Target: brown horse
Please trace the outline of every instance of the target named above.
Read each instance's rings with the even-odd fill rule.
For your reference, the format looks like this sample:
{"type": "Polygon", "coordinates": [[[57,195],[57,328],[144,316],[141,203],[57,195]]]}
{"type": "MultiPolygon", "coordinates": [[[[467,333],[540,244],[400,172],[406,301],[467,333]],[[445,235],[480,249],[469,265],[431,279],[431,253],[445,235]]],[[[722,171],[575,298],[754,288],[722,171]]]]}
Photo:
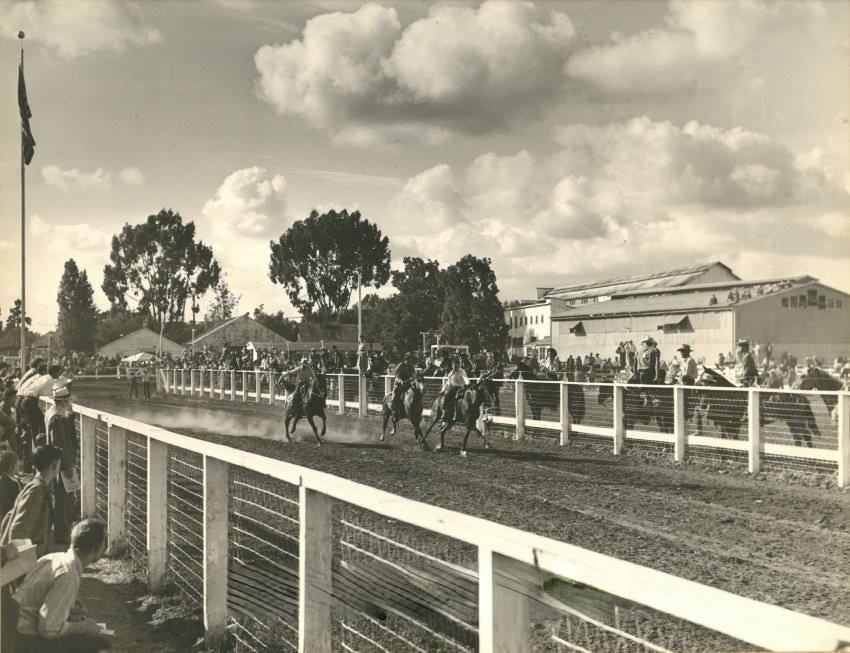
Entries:
{"type": "Polygon", "coordinates": [[[324,376],[318,376],[316,385],[319,387],[311,393],[309,397],[305,397],[307,388],[297,388],[290,382],[282,381],[287,393],[285,401],[285,429],[287,440],[292,441],[290,434],[294,434],[297,423],[302,417],[306,417],[313,431],[317,441],[317,446],[322,446],[322,437],[326,432],[326,405],[324,376]],[[319,416],[322,420],[321,437],[313,418],[319,416]],[[292,426],[290,430],[290,421],[292,426]]]}
{"type": "MultiPolygon", "coordinates": [[[[434,449],[439,452],[444,446],[445,433],[458,421],[467,427],[461,447],[460,456],[467,456],[467,444],[470,433],[475,432],[484,442],[486,448],[492,447],[477,425],[478,420],[481,415],[482,404],[489,401],[491,397],[488,386],[491,382],[486,376],[478,381],[470,383],[456,399],[457,404],[452,419],[443,421],[440,430],[440,442],[434,449]]],[[[432,420],[423,438],[425,442],[430,431],[438,421],[445,417],[445,393],[441,393],[434,401],[432,405],[432,420]]]]}

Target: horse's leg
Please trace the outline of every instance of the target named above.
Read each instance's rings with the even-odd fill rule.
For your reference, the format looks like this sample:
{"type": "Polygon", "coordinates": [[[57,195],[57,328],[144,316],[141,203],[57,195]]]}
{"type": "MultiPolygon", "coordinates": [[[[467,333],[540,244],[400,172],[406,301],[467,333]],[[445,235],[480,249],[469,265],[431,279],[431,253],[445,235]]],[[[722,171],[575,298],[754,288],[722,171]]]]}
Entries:
{"type": "Polygon", "coordinates": [[[318,415],[321,417],[322,423],[321,436],[325,436],[326,434],[326,415],[324,411],[324,410],[318,415]]]}
{"type": "Polygon", "coordinates": [[[440,430],[440,440],[439,444],[436,448],[437,452],[444,448],[444,441],[445,435],[452,425],[451,423],[447,423],[445,427],[440,430]]]}
{"type": "Polygon", "coordinates": [[[491,448],[491,445],[482,431],[477,428],[477,426],[473,427],[473,431],[479,436],[480,436],[484,443],[485,449],[487,449],[491,448]]]}
{"type": "Polygon", "coordinates": [[[293,440],[290,436],[290,429],[289,427],[291,418],[292,417],[287,414],[285,417],[285,430],[287,441],[291,442],[293,440]]]}
{"type": "Polygon", "coordinates": [[[380,441],[384,441],[385,436],[386,432],[386,428],[388,423],[390,414],[388,409],[384,404],[383,411],[383,417],[382,432],[379,439],[380,441]]]}
{"type": "Polygon", "coordinates": [[[308,414],[307,420],[311,427],[313,431],[317,441],[317,446],[322,446],[322,441],[319,435],[318,430],[313,420],[313,416],[308,414]]]}
{"type": "Polygon", "coordinates": [[[467,426],[465,434],[461,445],[460,454],[463,458],[467,456],[467,444],[469,436],[471,431],[471,427],[467,426]]]}

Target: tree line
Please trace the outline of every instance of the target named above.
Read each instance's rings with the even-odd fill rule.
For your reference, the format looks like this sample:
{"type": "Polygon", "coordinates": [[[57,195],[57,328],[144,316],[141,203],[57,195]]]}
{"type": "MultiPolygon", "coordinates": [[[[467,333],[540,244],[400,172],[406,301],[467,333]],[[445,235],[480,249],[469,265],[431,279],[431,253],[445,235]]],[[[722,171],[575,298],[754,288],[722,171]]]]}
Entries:
{"type": "MultiPolygon", "coordinates": [[[[473,351],[503,349],[506,333],[496,276],[490,260],[469,254],[444,269],[438,261],[405,256],[402,270],[391,270],[390,239],[358,211],[332,210],[322,213],[313,210],[307,218],[294,222],[276,241],[269,241],[268,278],[283,289],[292,305],[309,321],[356,321],[356,305],[352,306],[359,282],[364,290],[378,290],[390,283],[397,293],[384,297],[371,293],[363,297],[364,335],[368,341],[383,343],[384,348],[408,351],[420,348],[423,332],[442,335],[443,342],[469,345],[473,351]]],[[[110,262],[105,267],[102,288],[111,305],[108,311],[97,311],[87,274],[71,258],[65,264],[57,295],[59,337],[65,351],[93,352],[96,348],[146,324],[157,332],[163,324],[165,336],[182,343],[190,339],[192,327],[198,324],[199,305],[204,296],[211,295],[203,322],[225,320],[235,315],[241,298],[233,292],[211,246],[197,237],[195,224],[171,209],[165,209],[136,225],[126,224],[111,240],[110,262]]],[[[253,311],[253,318],[288,339],[297,339],[297,324],[280,313],[266,313],[262,304],[253,311]]]]}

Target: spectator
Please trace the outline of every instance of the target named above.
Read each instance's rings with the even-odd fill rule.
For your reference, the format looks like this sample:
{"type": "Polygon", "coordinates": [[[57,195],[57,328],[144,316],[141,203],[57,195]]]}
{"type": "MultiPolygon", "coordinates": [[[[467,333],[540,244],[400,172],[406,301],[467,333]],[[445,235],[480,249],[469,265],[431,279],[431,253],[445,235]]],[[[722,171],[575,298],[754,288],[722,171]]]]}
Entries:
{"type": "Polygon", "coordinates": [[[102,521],[87,518],[75,526],[71,535],[71,546],[67,551],[46,555],[39,560],[15,593],[14,598],[19,607],[16,653],[98,653],[112,651],[111,642],[101,635],[101,627],[89,618],[70,622],[71,616],[85,616],[78,603],[78,598],[82,574],[85,567],[101,557],[106,545],[106,526],[102,521]]]}
{"type": "Polygon", "coordinates": [[[10,447],[17,448],[17,443],[16,424],[13,415],[13,407],[15,402],[16,394],[14,388],[0,388],[3,393],[0,408],[0,440],[8,443],[10,447]]]}
{"type": "Polygon", "coordinates": [[[79,488],[79,482],[75,468],[75,462],[77,458],[74,418],[71,403],[71,395],[67,385],[53,390],[54,403],[45,415],[47,438],[47,444],[58,448],[62,453],[60,473],[50,486],[54,499],[54,541],[64,548],[70,544],[70,530],[74,515],[74,494],[79,488]]]}
{"type": "Polygon", "coordinates": [[[8,450],[2,450],[0,453],[0,524],[7,513],[14,507],[15,501],[21,489],[20,483],[15,476],[18,470],[19,460],[17,455],[14,451],[8,450]]]}
{"type": "Polygon", "coordinates": [[[142,369],[141,374],[142,374],[143,396],[145,400],[149,400],[151,397],[151,370],[149,365],[145,365],[142,369]]]}
{"type": "Polygon", "coordinates": [[[33,455],[32,462],[36,472],[33,478],[20,492],[11,511],[6,515],[0,528],[0,544],[5,544],[15,539],[30,539],[37,547],[38,554],[42,555],[48,552],[53,543],[51,527],[53,520],[53,509],[51,491],[51,484],[58,475],[61,466],[62,452],[54,446],[39,446],[33,455]]]}
{"type": "Polygon", "coordinates": [[[138,399],[138,372],[134,370],[130,369],[129,374],[130,379],[130,383],[129,398],[131,399],[135,398],[138,399]]]}

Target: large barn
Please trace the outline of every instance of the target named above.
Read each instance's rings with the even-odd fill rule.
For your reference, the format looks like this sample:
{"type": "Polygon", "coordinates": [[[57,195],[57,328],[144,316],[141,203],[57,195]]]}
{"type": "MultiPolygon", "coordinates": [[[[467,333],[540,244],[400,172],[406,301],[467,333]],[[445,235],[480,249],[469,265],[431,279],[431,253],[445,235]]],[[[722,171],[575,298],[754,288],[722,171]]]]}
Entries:
{"type": "Polygon", "coordinates": [[[218,350],[225,347],[244,347],[250,342],[263,342],[279,348],[285,348],[288,340],[255,320],[246,312],[245,314],[211,325],[204,333],[195,337],[186,347],[197,351],[207,348],[218,350]]]}
{"type": "MultiPolygon", "coordinates": [[[[148,328],[143,327],[111,342],[99,348],[98,354],[105,357],[111,358],[115,356],[125,357],[140,352],[155,353],[159,351],[160,343],[160,335],[148,328]]],[[[183,346],[164,337],[161,339],[163,353],[169,353],[173,355],[180,355],[183,351],[183,346]]]]}
{"type": "Polygon", "coordinates": [[[727,354],[734,350],[736,339],[746,338],[755,343],[770,344],[776,357],[785,351],[800,358],[813,355],[827,360],[850,354],[850,295],[822,284],[812,276],[751,281],[717,281],[662,288],[634,288],[613,292],[602,301],[568,306],[552,313],[551,341],[562,359],[569,355],[601,354],[602,358],[612,356],[620,342],[631,340],[637,345],[647,335],[656,339],[665,358],[672,357],[677,347],[685,342],[691,345],[696,359],[713,363],[720,353],[727,354]]]}

